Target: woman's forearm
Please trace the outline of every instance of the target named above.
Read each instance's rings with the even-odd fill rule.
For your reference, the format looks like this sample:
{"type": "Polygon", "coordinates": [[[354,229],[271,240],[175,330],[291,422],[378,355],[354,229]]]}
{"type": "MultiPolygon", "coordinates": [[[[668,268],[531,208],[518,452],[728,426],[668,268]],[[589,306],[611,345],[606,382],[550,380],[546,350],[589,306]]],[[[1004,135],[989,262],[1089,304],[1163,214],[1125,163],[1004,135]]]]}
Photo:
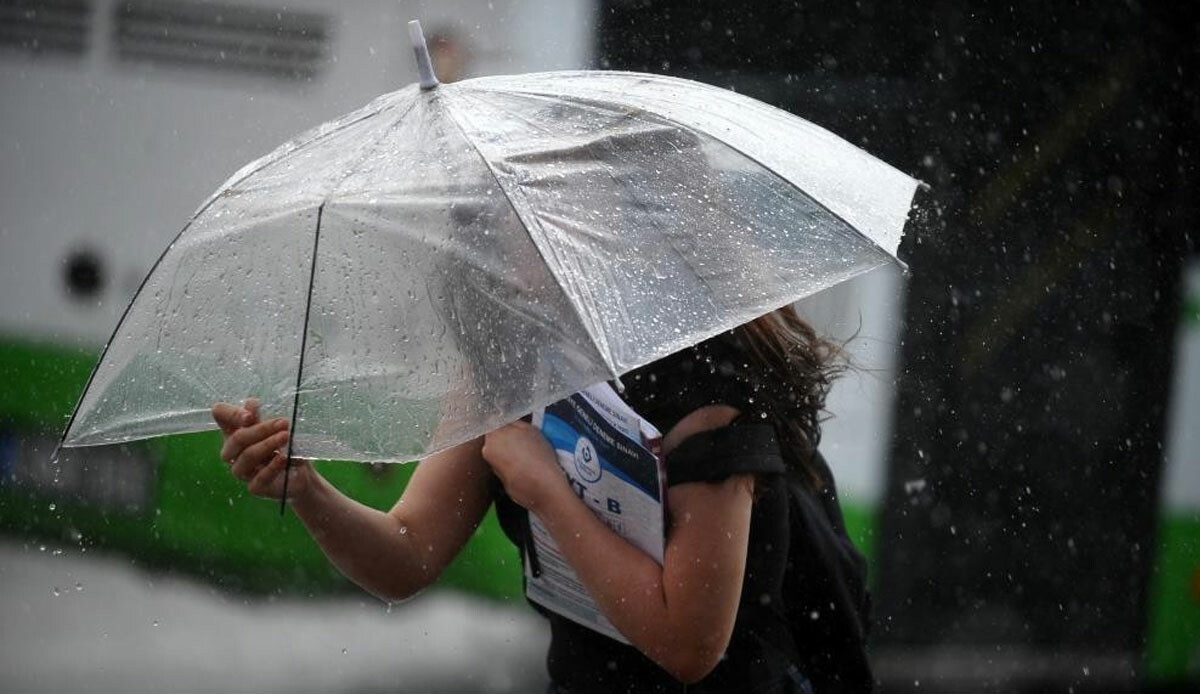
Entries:
{"type": "MultiPolygon", "coordinates": [[[[661,565],[603,524],[568,488],[546,495],[536,512],[584,585],[588,588],[604,614],[637,648],[681,681],[693,682],[705,676],[715,666],[728,643],[737,609],[723,610],[722,605],[735,607],[741,588],[746,538],[719,531],[717,527],[704,527],[704,519],[680,518],[675,524],[661,565]],[[692,552],[698,541],[716,545],[723,543],[742,543],[740,551],[692,552]]],[[[702,504],[727,502],[730,495],[743,493],[735,488],[691,489],[702,504]]],[[[749,525],[748,516],[740,526],[749,525]]]]}
{"type": "Polygon", "coordinates": [[[482,437],[438,452],[416,468],[400,501],[386,514],[349,499],[327,482],[307,460],[290,463],[282,450],[288,446],[289,422],[281,417],[259,422],[259,401],[249,398],[243,407],[220,402],[213,405],[213,418],[223,432],[221,456],[237,479],[246,483],[249,493],[271,499],[281,499],[290,482],[292,508],[329,559],[350,579],[386,601],[410,597],[434,580],[468,540],[491,503],[491,474],[481,455],[482,437]]]}
{"type": "Polygon", "coordinates": [[[293,508],[332,563],[347,577],[376,596],[389,601],[407,599],[433,582],[472,536],[491,503],[491,474],[480,453],[483,439],[476,439],[442,451],[419,463],[398,503],[387,513],[367,507],[343,495],[308,466],[313,478],[303,485],[304,492],[293,499],[293,508]]]}
{"type": "Polygon", "coordinates": [[[314,470],[303,495],[293,499],[291,507],[330,561],[348,578],[365,590],[386,601],[402,600],[420,591],[437,577],[414,543],[414,537],[398,518],[356,502],[340,492],[314,470]]]}
{"type": "Polygon", "coordinates": [[[605,526],[589,509],[569,492],[552,494],[535,512],[581,581],[589,590],[604,614],[626,636],[637,643],[639,634],[643,634],[647,643],[657,643],[663,638],[648,632],[656,625],[665,625],[668,614],[667,598],[664,592],[662,567],[652,558],[605,526]]]}
{"type": "MultiPolygon", "coordinates": [[[[486,435],[481,453],[512,499],[539,517],[608,620],[641,651],[682,682],[694,682],[707,675],[718,662],[731,637],[743,583],[753,496],[753,478],[736,474],[720,482],[679,484],[670,488],[666,499],[671,510],[662,566],[604,525],[570,488],[560,468],[555,451],[541,431],[526,422],[513,422],[486,435]]],[[[719,405],[698,409],[679,422],[664,439],[664,451],[669,455],[671,439],[677,442],[696,432],[727,425],[738,413],[734,408],[719,405]]]]}

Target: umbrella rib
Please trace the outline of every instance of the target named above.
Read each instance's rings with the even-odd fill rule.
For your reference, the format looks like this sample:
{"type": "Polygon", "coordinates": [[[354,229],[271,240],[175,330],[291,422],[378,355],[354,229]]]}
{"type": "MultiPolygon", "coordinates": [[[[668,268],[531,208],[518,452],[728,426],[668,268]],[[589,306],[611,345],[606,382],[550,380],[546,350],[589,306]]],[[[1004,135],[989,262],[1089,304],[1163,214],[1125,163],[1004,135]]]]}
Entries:
{"type": "Polygon", "coordinates": [[[513,201],[512,195],[503,183],[490,162],[464,128],[448,105],[443,104],[442,107],[463,138],[480,159],[513,211],[520,225],[529,237],[555,281],[567,299],[567,304],[572,308],[608,371],[613,377],[619,379],[620,375],[613,364],[607,349],[601,349],[601,342],[581,309],[568,291],[554,264],[550,261],[537,238],[532,232],[521,210],[513,201]]]}
{"type": "MultiPolygon", "coordinates": [[[[878,243],[825,204],[801,188],[794,182],[751,154],[704,130],[682,123],[649,108],[638,106],[645,115],[649,115],[667,125],[687,131],[699,137],[707,138],[719,143],[761,167],[828,214],[869,244],[889,257],[907,272],[908,265],[885,249],[878,243]]],[[[514,94],[522,94],[546,98],[551,98],[591,106],[599,106],[609,108],[621,102],[585,98],[575,95],[554,94],[533,89],[521,89],[508,92],[514,94]]],[[[775,108],[783,113],[788,112],[775,108]]]]}
{"type": "Polygon", "coordinates": [[[280,516],[285,515],[289,475],[296,432],[296,427],[308,334],[317,261],[322,218],[325,207],[333,198],[340,186],[355,173],[358,167],[382,141],[388,137],[400,124],[417,103],[415,98],[388,128],[383,131],[371,145],[363,148],[361,157],[354,166],[349,167],[344,176],[332,185],[317,209],[317,218],[310,267],[310,272],[299,356],[290,425],[283,486],[280,502],[280,516]]]}
{"type": "Polygon", "coordinates": [[[280,516],[284,515],[286,508],[290,468],[294,444],[300,393],[311,310],[315,273],[323,213],[326,204],[324,201],[318,208],[312,255],[310,266],[310,273],[302,333],[302,340],[300,349],[290,426],[282,492],[280,500],[280,516]]]}
{"type": "Polygon", "coordinates": [[[395,106],[387,103],[372,111],[364,113],[358,117],[342,123],[337,127],[325,132],[317,134],[304,141],[289,147],[290,143],[286,143],[248,166],[249,170],[240,176],[235,171],[234,178],[222,185],[189,220],[188,226],[205,211],[214,201],[246,180],[283,159],[325,140],[367,119],[375,116],[387,109],[395,106]]]}

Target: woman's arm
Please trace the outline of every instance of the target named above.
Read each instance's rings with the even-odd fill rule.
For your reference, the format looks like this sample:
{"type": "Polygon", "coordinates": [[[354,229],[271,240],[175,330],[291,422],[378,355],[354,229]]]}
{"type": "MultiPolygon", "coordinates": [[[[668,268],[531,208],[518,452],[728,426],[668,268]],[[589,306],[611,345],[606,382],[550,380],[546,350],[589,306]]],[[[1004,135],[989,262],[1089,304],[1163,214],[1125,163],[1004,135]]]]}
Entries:
{"type": "MultiPolygon", "coordinates": [[[[305,460],[294,460],[290,466],[289,497],[293,509],[330,560],[346,576],[372,594],[388,601],[407,599],[433,582],[469,539],[491,503],[490,472],[481,455],[482,439],[476,439],[437,454],[420,463],[399,501],[386,513],[368,507],[342,495],[305,460]]],[[[257,404],[249,401],[245,409],[221,403],[212,411],[226,438],[221,452],[236,477],[248,483],[249,490],[258,496],[279,499],[287,460],[279,450],[287,447],[287,420],[258,421],[257,404]]]]}
{"type": "MultiPolygon", "coordinates": [[[[690,483],[671,487],[668,492],[669,520],[663,566],[607,528],[572,492],[558,468],[553,451],[537,429],[520,421],[488,435],[482,453],[504,482],[511,497],[540,518],[609,621],[641,651],[682,682],[696,682],[716,667],[731,638],[744,576],[753,494],[752,476],[738,475],[716,484],[690,483]]],[[[663,439],[666,452],[692,434],[726,425],[737,416],[737,411],[727,406],[709,406],[690,414],[663,439]]]]}
{"type": "Polygon", "coordinates": [[[419,464],[398,502],[386,514],[347,498],[320,476],[305,494],[295,498],[292,507],[329,559],[345,575],[367,591],[386,601],[396,601],[408,598],[430,585],[466,544],[485,514],[491,502],[489,483],[490,472],[480,456],[481,438],[433,455],[419,464]]]}

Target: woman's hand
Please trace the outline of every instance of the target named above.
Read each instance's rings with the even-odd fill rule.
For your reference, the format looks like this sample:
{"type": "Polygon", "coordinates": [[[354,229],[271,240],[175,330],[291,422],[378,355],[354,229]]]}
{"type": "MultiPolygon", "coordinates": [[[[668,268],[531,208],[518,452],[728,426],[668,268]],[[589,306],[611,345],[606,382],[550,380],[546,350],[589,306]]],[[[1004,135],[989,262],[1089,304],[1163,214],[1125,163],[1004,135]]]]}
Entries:
{"type": "Polygon", "coordinates": [[[518,420],[485,435],[482,456],[502,482],[509,497],[526,509],[534,511],[549,494],[569,490],[552,447],[539,429],[524,421],[518,420]]]}
{"type": "Polygon", "coordinates": [[[216,403],[212,409],[212,416],[221,429],[224,439],[220,454],[221,459],[228,464],[234,477],[246,483],[248,491],[255,496],[277,499],[282,496],[285,469],[290,477],[288,484],[289,497],[294,499],[304,494],[313,473],[311,466],[306,460],[293,459],[291,466],[287,465],[286,451],[289,435],[289,422],[284,417],[259,422],[259,402],[251,397],[240,407],[226,403],[216,403]]]}

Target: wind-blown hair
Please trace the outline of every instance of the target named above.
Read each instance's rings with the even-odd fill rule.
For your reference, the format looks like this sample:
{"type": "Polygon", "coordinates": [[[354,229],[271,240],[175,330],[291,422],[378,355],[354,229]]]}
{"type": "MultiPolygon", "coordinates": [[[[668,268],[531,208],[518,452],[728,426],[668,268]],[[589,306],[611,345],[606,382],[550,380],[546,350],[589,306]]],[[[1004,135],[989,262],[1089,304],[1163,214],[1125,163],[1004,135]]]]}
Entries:
{"type": "Polygon", "coordinates": [[[833,382],[848,368],[845,351],[837,344],[823,338],[788,305],[740,326],[733,331],[747,354],[764,373],[772,377],[772,385],[759,393],[766,396],[765,409],[772,413],[778,435],[790,465],[800,466],[806,480],[815,491],[829,484],[811,461],[821,438],[820,425],[825,418],[825,402],[833,382]]]}

